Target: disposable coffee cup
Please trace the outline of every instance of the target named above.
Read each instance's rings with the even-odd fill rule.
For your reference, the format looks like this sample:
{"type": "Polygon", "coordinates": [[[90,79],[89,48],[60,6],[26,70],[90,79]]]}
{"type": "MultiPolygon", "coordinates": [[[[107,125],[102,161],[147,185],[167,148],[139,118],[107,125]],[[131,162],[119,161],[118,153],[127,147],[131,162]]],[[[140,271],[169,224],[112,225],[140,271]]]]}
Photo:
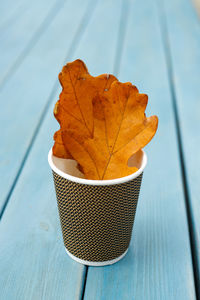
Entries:
{"type": "Polygon", "coordinates": [[[143,150],[139,151],[129,159],[128,165],[137,167],[138,171],[128,176],[110,180],[92,180],[84,179],[83,174],[76,168],[77,164],[74,160],[57,158],[52,153],[50,149],[48,156],[48,161],[52,170],[56,193],[64,244],[66,251],[71,258],[80,263],[91,266],[101,266],[113,264],[123,258],[127,252],[129,247],[136,210],[141,184],[144,169],[147,163],[147,156],[143,150]]]}

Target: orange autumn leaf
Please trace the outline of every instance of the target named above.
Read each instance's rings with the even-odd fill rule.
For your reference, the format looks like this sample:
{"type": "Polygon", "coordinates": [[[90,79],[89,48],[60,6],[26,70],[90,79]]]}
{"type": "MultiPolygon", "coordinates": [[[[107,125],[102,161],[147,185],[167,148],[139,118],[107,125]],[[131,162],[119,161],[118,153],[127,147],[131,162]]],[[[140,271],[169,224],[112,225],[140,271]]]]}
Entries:
{"type": "Polygon", "coordinates": [[[54,140],[55,142],[53,147],[53,151],[54,155],[60,158],[64,158],[73,159],[73,158],[69,152],[69,151],[66,150],[63,143],[61,134],[61,130],[59,130],[55,132],[54,136],[54,140]]]}
{"type": "Polygon", "coordinates": [[[82,137],[92,137],[94,128],[93,111],[92,101],[94,97],[98,94],[102,94],[109,89],[112,82],[117,80],[115,76],[111,75],[104,74],[96,77],[91,76],[88,71],[86,65],[80,60],[75,60],[74,62],[70,63],[63,67],[62,71],[59,75],[60,82],[63,89],[60,95],[59,100],[56,104],[54,109],[54,113],[55,117],[59,123],[61,128],[54,136],[53,154],[58,157],[65,158],[71,158],[71,156],[63,143],[62,132],[64,130],[73,130],[77,131],[81,130],[82,137]]]}
{"type": "Polygon", "coordinates": [[[63,128],[61,125],[62,137],[65,147],[79,164],[84,174],[86,179],[113,179],[123,177],[131,174],[138,170],[137,168],[128,166],[128,158],[149,143],[157,130],[158,120],[157,116],[146,117],[145,111],[148,100],[147,95],[139,94],[137,88],[130,83],[121,83],[117,81],[113,81],[109,89],[103,93],[96,94],[92,102],[92,110],[88,116],[87,122],[83,123],[74,119],[74,123],[63,128]],[[87,134],[87,127],[92,127],[91,134],[87,134]]]}

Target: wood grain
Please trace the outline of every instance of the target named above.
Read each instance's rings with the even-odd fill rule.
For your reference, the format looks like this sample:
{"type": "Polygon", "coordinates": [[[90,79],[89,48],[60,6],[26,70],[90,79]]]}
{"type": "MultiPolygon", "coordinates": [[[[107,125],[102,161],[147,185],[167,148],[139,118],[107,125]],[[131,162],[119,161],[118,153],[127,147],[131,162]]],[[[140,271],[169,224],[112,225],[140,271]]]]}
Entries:
{"type": "Polygon", "coordinates": [[[195,294],[190,246],[182,182],[172,101],[162,41],[158,14],[156,5],[150,1],[132,1],[129,10],[129,17],[120,70],[120,79],[124,81],[131,81],[138,86],[139,90],[149,95],[148,115],[157,114],[160,120],[158,133],[146,150],[148,154],[148,166],[145,172],[139,203],[137,210],[132,240],[127,256],[121,261],[115,265],[102,268],[89,268],[88,273],[85,294],[85,299],[109,299],[159,300],[196,299],[195,294]]]}

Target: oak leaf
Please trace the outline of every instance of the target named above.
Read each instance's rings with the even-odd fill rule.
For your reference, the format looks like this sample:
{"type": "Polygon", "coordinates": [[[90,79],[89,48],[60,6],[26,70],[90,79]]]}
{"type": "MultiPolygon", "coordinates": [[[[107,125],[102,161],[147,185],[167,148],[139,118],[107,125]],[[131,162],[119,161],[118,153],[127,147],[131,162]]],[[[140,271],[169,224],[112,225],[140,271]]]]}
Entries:
{"type": "Polygon", "coordinates": [[[73,159],[73,158],[67,149],[66,150],[62,140],[61,130],[59,130],[55,132],[54,137],[53,137],[55,142],[53,148],[53,154],[58,157],[60,158],[64,158],[73,159]]]}
{"type": "Polygon", "coordinates": [[[78,163],[87,179],[113,179],[123,177],[131,174],[138,170],[137,168],[128,166],[128,158],[146,145],[152,138],[157,130],[158,120],[157,116],[146,117],[145,111],[148,100],[148,96],[144,94],[139,94],[137,88],[130,83],[121,83],[113,80],[108,90],[103,93],[96,93],[91,103],[91,107],[87,111],[84,124],[78,120],[78,114],[76,119],[73,124],[69,124],[63,129],[61,125],[62,139],[66,149],[78,163]]]}
{"type": "Polygon", "coordinates": [[[54,115],[60,125],[61,129],[54,134],[54,139],[53,154],[58,157],[65,158],[73,158],[63,143],[62,131],[67,130],[81,131],[82,138],[88,138],[93,136],[94,124],[92,99],[98,94],[100,95],[105,93],[110,87],[113,81],[117,80],[116,76],[105,74],[95,77],[90,75],[84,62],[80,60],[75,60],[75,61],[64,66],[61,73],[59,75],[59,80],[62,87],[62,91],[54,109],[54,115]]]}

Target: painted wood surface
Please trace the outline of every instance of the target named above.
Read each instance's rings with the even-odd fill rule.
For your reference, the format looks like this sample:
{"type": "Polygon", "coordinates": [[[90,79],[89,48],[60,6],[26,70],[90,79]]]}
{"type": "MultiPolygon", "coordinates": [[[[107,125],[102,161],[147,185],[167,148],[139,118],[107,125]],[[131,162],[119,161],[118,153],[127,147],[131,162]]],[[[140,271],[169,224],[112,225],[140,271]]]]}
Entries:
{"type": "Polygon", "coordinates": [[[171,62],[171,71],[172,83],[174,87],[174,94],[177,107],[182,149],[185,168],[186,182],[188,194],[189,213],[193,238],[193,242],[195,261],[198,292],[200,298],[200,178],[200,157],[199,153],[200,139],[200,21],[191,2],[186,0],[176,0],[174,1],[164,1],[165,16],[166,22],[165,26],[167,30],[165,39],[167,37],[169,46],[168,50],[171,62]]]}
{"type": "Polygon", "coordinates": [[[41,36],[39,40],[11,78],[6,82],[0,92],[0,99],[4,102],[4,106],[0,113],[0,127],[7,130],[1,132],[1,145],[0,149],[1,171],[0,192],[1,196],[0,203],[0,212],[8,198],[13,185],[20,171],[20,166],[23,165],[23,161],[36,132],[38,124],[42,119],[47,105],[56,89],[55,82],[58,84],[57,77],[66,58],[78,43],[87,24],[85,17],[89,20],[93,10],[89,6],[92,1],[86,1],[76,0],[75,2],[67,1],[53,21],[48,27],[44,35],[41,36]]]}
{"type": "Polygon", "coordinates": [[[132,240],[127,256],[121,261],[115,265],[101,268],[93,268],[89,267],[88,272],[84,299],[109,299],[158,300],[196,299],[195,294],[194,282],[186,213],[182,181],[172,100],[166,66],[166,61],[161,37],[159,13],[155,2],[137,0],[130,3],[128,24],[123,47],[123,53],[120,64],[119,76],[122,81],[131,81],[138,86],[141,92],[146,92],[149,96],[149,103],[148,114],[156,113],[160,119],[158,134],[147,149],[148,156],[148,166],[144,174],[140,199],[137,210],[132,240]]]}
{"type": "MultiPolygon", "coordinates": [[[[42,125],[32,146],[2,218],[0,224],[0,268],[2,276],[0,276],[0,299],[7,300],[46,299],[50,300],[59,299],[81,299],[86,268],[70,259],[65,252],[61,235],[52,176],[47,161],[47,154],[52,144],[53,132],[57,129],[58,125],[52,114],[54,104],[59,96],[60,88],[51,95],[53,102],[46,112],[42,125]]],[[[121,0],[114,1],[110,0],[103,3],[99,2],[93,11],[87,9],[92,17],[87,25],[87,30],[76,36],[78,40],[71,48],[70,59],[74,59],[82,53],[87,61],[92,72],[113,71],[113,59],[118,37],[118,27],[121,14],[121,0]],[[97,60],[102,54],[102,44],[109,44],[109,51],[104,52],[105,64],[102,59],[97,60]],[[113,11],[115,15],[115,19],[111,21],[110,16],[113,11]],[[102,26],[102,14],[105,10],[104,21],[102,26]],[[111,30],[104,34],[109,26],[111,30]],[[91,43],[95,37],[95,44],[91,43]],[[91,51],[89,45],[93,46],[91,51]]],[[[80,2],[76,0],[62,13],[66,16],[66,11],[74,17],[74,10],[78,7],[80,2]]],[[[48,80],[46,84],[52,88],[54,82],[47,76],[48,72],[47,66],[44,65],[44,75],[48,80]]],[[[50,55],[55,69],[51,72],[57,74],[61,65],[57,65],[50,55]]],[[[79,14],[80,27],[84,26],[85,19],[79,14]]],[[[55,32],[58,34],[60,27],[54,23],[55,32]]],[[[62,42],[57,39],[57,47],[62,48],[62,42]]],[[[33,55],[32,53],[27,59],[27,66],[33,55]]],[[[59,14],[59,21],[62,25],[62,14],[59,14]]],[[[40,90],[37,95],[45,87],[40,84],[40,90]]],[[[31,91],[37,88],[36,82],[31,91]]],[[[66,46],[65,57],[69,51],[66,46]]],[[[53,41],[49,38],[48,46],[53,41]]],[[[59,51],[54,55],[59,58],[59,51]]],[[[24,103],[27,97],[23,95],[24,103]]],[[[34,102],[34,96],[29,103],[34,102]]],[[[59,35],[63,38],[63,31],[59,35]]],[[[23,121],[25,127],[27,119],[23,121]]],[[[29,131],[32,135],[30,124],[29,131]]],[[[49,96],[46,89],[46,97],[49,96]]],[[[40,49],[43,42],[41,40],[40,49]]],[[[37,74],[38,68],[34,72],[37,74]]],[[[39,120],[35,117],[35,122],[39,120]]],[[[40,110],[36,108],[35,112],[40,110]]],[[[23,152],[26,149],[24,145],[23,152]]],[[[68,39],[70,35],[68,31],[68,39]]],[[[28,109],[28,105],[24,108],[28,109]]]]}
{"type": "MultiPolygon", "coordinates": [[[[46,126],[43,127],[37,140],[33,147],[26,164],[0,223],[0,264],[1,268],[0,285],[0,296],[1,300],[36,299],[80,299],[82,291],[82,284],[84,279],[85,267],[74,262],[68,257],[64,249],[61,235],[52,176],[47,163],[47,158],[46,154],[52,141],[51,136],[47,133],[50,128],[50,122],[46,122],[46,126]]],[[[52,117],[49,113],[49,119],[52,123],[52,117]]]]}
{"type": "MultiPolygon", "coordinates": [[[[12,1],[14,0],[9,0],[5,1],[1,1],[0,6],[0,30],[5,30],[6,28],[6,23],[7,25],[10,22],[16,23],[16,19],[21,13],[21,9],[23,13],[25,7],[28,7],[28,1],[24,0],[12,1]]],[[[1,31],[0,34],[2,33],[1,31]]]]}
{"type": "MultiPolygon", "coordinates": [[[[0,225],[0,299],[5,300],[48,299],[81,299],[84,291],[84,282],[87,268],[74,262],[66,255],[62,242],[52,178],[47,161],[47,153],[52,144],[52,135],[58,126],[52,115],[53,105],[59,94],[57,75],[65,61],[71,60],[79,57],[85,60],[92,74],[116,72],[122,81],[132,81],[143,92],[149,94],[149,103],[148,114],[156,113],[160,119],[158,134],[147,149],[149,160],[148,166],[145,172],[131,245],[127,256],[116,265],[100,268],[89,268],[88,272],[84,299],[115,299],[154,300],[195,299],[194,282],[185,202],[182,181],[174,112],[173,91],[176,97],[185,163],[193,232],[195,237],[195,250],[199,261],[199,208],[198,194],[199,190],[198,177],[198,143],[199,129],[198,125],[199,65],[199,24],[192,6],[185,0],[165,1],[166,24],[171,57],[166,56],[166,47],[160,1],[119,1],[87,1],[76,0],[56,2],[56,7],[62,6],[58,12],[52,11],[52,20],[43,18],[42,29],[32,34],[33,42],[29,43],[27,38],[22,39],[22,43],[29,45],[20,63],[14,67],[15,72],[3,85],[0,96],[4,106],[0,113],[0,127],[6,129],[1,132],[0,163],[1,175],[0,186],[0,209],[3,213],[0,225]]],[[[17,10],[17,4],[15,9],[7,15],[8,20],[17,10]]],[[[18,54],[24,52],[19,46],[18,54]]],[[[39,5],[36,0],[34,10],[39,5]]],[[[23,0],[19,4],[24,7],[23,0]]],[[[26,22],[33,22],[25,18],[26,22]]],[[[19,37],[21,32],[18,26],[19,37]]]]}
{"type": "Polygon", "coordinates": [[[37,1],[31,1],[28,6],[24,6],[24,10],[22,10],[21,14],[15,22],[9,22],[4,30],[1,30],[0,39],[0,54],[2,58],[0,61],[0,88],[4,85],[5,81],[7,81],[13,74],[29,52],[39,38],[41,34],[48,26],[53,20],[59,10],[63,4],[62,0],[57,1],[53,0],[48,1],[48,7],[46,1],[37,1]]]}

